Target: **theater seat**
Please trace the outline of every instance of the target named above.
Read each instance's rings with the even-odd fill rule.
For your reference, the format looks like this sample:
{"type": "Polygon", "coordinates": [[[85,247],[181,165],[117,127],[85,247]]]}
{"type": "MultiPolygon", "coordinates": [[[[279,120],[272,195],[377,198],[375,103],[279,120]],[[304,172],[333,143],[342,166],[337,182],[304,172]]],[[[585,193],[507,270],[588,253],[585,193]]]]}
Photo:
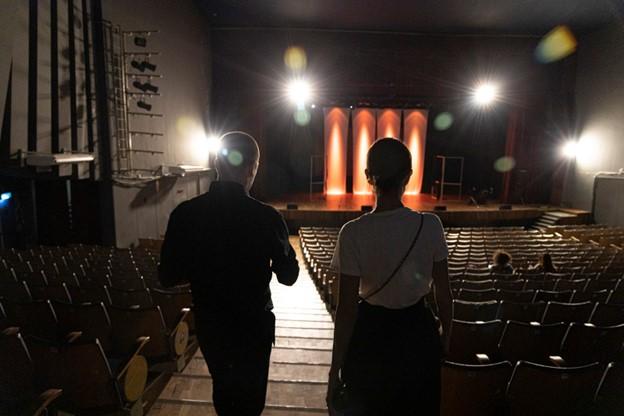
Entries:
{"type": "Polygon", "coordinates": [[[441,370],[442,383],[441,398],[441,416],[497,416],[503,413],[506,387],[512,372],[512,365],[508,361],[482,365],[473,365],[445,362],[441,370]]]}
{"type": "Polygon", "coordinates": [[[524,322],[539,322],[541,319],[546,306],[546,302],[528,303],[521,303],[506,301],[501,301],[499,304],[499,308],[497,314],[497,318],[505,322],[509,320],[524,322]]]}
{"type": "Polygon", "coordinates": [[[498,290],[498,299],[502,301],[518,303],[527,303],[532,302],[535,293],[533,290],[529,290],[525,291],[525,290],[518,291],[501,289],[502,290],[498,290]]]}
{"type": "Polygon", "coordinates": [[[624,408],[624,364],[620,362],[612,362],[607,367],[600,382],[595,398],[595,406],[592,412],[592,416],[609,416],[619,414],[624,408]]]}
{"type": "Polygon", "coordinates": [[[490,321],[495,320],[498,309],[498,301],[476,302],[471,302],[455,299],[453,302],[453,319],[464,321],[490,321]]]}
{"type": "Polygon", "coordinates": [[[52,341],[58,339],[59,334],[58,330],[57,319],[51,304],[50,300],[36,300],[31,302],[19,303],[14,304],[13,308],[14,312],[15,324],[19,325],[21,332],[27,336],[33,336],[52,341]]]}
{"type": "Polygon", "coordinates": [[[590,320],[591,323],[598,326],[609,326],[618,325],[624,323],[624,305],[612,305],[597,303],[592,313],[590,320]]]}
{"type": "Polygon", "coordinates": [[[509,416],[542,416],[565,415],[581,415],[588,414],[597,387],[602,373],[600,364],[595,363],[580,367],[551,367],[523,361],[519,361],[515,367],[506,392],[509,416]]]}
{"type": "Polygon", "coordinates": [[[489,289],[475,290],[461,288],[458,293],[457,298],[464,301],[475,302],[482,302],[494,300],[497,300],[497,290],[493,289],[489,289]]]}
{"type": "MultiPolygon", "coordinates": [[[[164,290],[154,289],[151,292],[151,296],[154,304],[160,307],[166,326],[169,331],[173,330],[180,320],[183,309],[192,307],[192,295],[190,291],[184,291],[176,292],[164,290]]],[[[192,318],[191,314],[189,314],[189,324],[192,330],[193,329],[192,318]]]]}
{"type": "Polygon", "coordinates": [[[111,305],[122,308],[136,307],[143,308],[148,308],[153,306],[151,294],[149,289],[127,290],[118,289],[110,287],[105,287],[109,297],[111,305]]]}
{"type": "Polygon", "coordinates": [[[110,320],[103,303],[70,304],[59,302],[53,302],[52,305],[57,317],[59,330],[61,334],[66,334],[77,331],[82,332],[82,339],[93,340],[98,339],[104,351],[108,353],[112,348],[112,330],[110,320]]]}
{"type": "Polygon", "coordinates": [[[557,302],[562,302],[569,303],[575,294],[575,290],[561,291],[536,290],[535,295],[532,301],[535,302],[541,302],[539,301],[548,302],[552,301],[557,302]]]}
{"type": "Polygon", "coordinates": [[[497,344],[503,328],[503,324],[500,320],[496,320],[485,322],[470,322],[458,320],[453,320],[452,324],[450,345],[449,350],[449,360],[454,362],[471,364],[472,363],[479,363],[476,354],[485,354],[491,357],[497,354],[497,344]]]}
{"type": "Polygon", "coordinates": [[[589,322],[590,317],[594,307],[594,303],[587,301],[589,302],[575,303],[548,302],[541,320],[542,324],[556,323],[561,322],[567,323],[574,322],[582,323],[589,322]]]}
{"type": "Polygon", "coordinates": [[[18,328],[13,327],[3,330],[0,334],[0,414],[16,416],[35,416],[47,414],[45,410],[62,394],[62,390],[57,388],[48,390],[40,394],[36,386],[35,369],[30,353],[18,328]]]}
{"type": "Polygon", "coordinates": [[[500,354],[504,359],[512,362],[516,362],[522,360],[546,364],[550,363],[549,356],[554,355],[559,355],[561,343],[567,329],[567,325],[563,324],[556,324],[542,325],[538,323],[526,323],[514,321],[508,321],[506,324],[498,346],[500,354]]]}
{"type": "Polygon", "coordinates": [[[624,323],[616,326],[600,327],[589,324],[576,324],[572,323],[569,327],[562,343],[561,354],[566,363],[573,365],[580,365],[592,362],[597,362],[606,363],[612,361],[619,361],[624,359],[623,351],[624,341],[624,323]]]}

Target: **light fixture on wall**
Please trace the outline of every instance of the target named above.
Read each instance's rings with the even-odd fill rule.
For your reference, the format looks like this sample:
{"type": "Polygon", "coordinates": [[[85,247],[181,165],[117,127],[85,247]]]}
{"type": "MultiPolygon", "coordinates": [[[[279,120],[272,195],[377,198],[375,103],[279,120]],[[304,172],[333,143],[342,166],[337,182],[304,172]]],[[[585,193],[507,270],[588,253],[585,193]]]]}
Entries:
{"type": "Polygon", "coordinates": [[[131,62],[131,66],[141,72],[145,72],[147,70],[154,72],[156,70],[157,66],[148,61],[140,61],[132,60],[131,62]]]}
{"type": "Polygon", "coordinates": [[[312,89],[310,83],[304,79],[297,78],[290,81],[286,88],[286,93],[289,100],[298,106],[303,106],[312,96],[312,89]]]}
{"type": "Polygon", "coordinates": [[[495,84],[490,82],[482,82],[475,87],[472,93],[472,99],[475,104],[481,107],[487,107],[494,103],[498,98],[499,91],[499,87],[495,84]]]}
{"type": "Polygon", "coordinates": [[[143,92],[150,92],[155,94],[159,92],[159,87],[152,84],[150,82],[142,83],[139,81],[135,80],[132,84],[134,87],[143,92]]]}

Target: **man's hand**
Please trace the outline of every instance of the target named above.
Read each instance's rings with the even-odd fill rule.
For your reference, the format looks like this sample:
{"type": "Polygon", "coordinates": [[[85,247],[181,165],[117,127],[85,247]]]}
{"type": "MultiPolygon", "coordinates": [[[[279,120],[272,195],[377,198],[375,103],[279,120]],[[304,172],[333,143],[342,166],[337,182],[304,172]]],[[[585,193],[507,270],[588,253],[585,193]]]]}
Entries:
{"type": "Polygon", "coordinates": [[[333,409],[332,405],[334,397],[333,397],[336,392],[340,386],[341,382],[338,371],[332,368],[330,371],[328,381],[328,387],[326,397],[326,402],[328,409],[330,415],[333,416],[337,414],[335,410],[333,409]]]}

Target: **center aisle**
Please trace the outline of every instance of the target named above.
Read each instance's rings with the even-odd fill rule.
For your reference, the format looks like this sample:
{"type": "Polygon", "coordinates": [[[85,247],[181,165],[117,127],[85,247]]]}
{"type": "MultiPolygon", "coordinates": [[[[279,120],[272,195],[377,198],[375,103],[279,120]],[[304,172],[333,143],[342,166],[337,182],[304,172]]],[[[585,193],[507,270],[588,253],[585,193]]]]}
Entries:
{"type": "MultiPolygon", "coordinates": [[[[290,416],[326,415],[325,396],[331,355],[333,332],[333,322],[318,294],[305,266],[298,237],[290,237],[291,243],[296,251],[300,267],[300,275],[296,284],[291,287],[280,285],[274,276],[271,284],[276,322],[276,340],[271,357],[266,405],[263,415],[290,416]]],[[[182,416],[216,415],[212,403],[212,380],[200,351],[182,373],[175,373],[149,413],[150,416],[178,415],[182,416]]]]}

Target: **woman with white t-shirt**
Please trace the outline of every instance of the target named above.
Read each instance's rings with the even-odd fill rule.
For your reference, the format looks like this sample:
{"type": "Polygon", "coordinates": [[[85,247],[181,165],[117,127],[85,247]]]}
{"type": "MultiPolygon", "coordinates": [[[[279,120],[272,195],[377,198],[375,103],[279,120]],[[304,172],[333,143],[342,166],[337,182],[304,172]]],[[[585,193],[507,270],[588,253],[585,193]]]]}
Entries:
{"type": "Polygon", "coordinates": [[[329,377],[327,400],[331,415],[340,411],[350,415],[439,415],[440,387],[440,365],[443,347],[448,345],[452,315],[452,303],[448,277],[447,259],[448,253],[442,225],[437,216],[413,211],[402,204],[401,199],[411,173],[411,156],[408,149],[398,139],[386,138],[374,143],[368,151],[366,175],[376,194],[376,209],[342,226],[331,266],[340,274],[339,302],[336,316],[332,362],[329,377]],[[442,341],[433,315],[425,304],[424,299],[433,286],[443,332],[442,341]]]}

